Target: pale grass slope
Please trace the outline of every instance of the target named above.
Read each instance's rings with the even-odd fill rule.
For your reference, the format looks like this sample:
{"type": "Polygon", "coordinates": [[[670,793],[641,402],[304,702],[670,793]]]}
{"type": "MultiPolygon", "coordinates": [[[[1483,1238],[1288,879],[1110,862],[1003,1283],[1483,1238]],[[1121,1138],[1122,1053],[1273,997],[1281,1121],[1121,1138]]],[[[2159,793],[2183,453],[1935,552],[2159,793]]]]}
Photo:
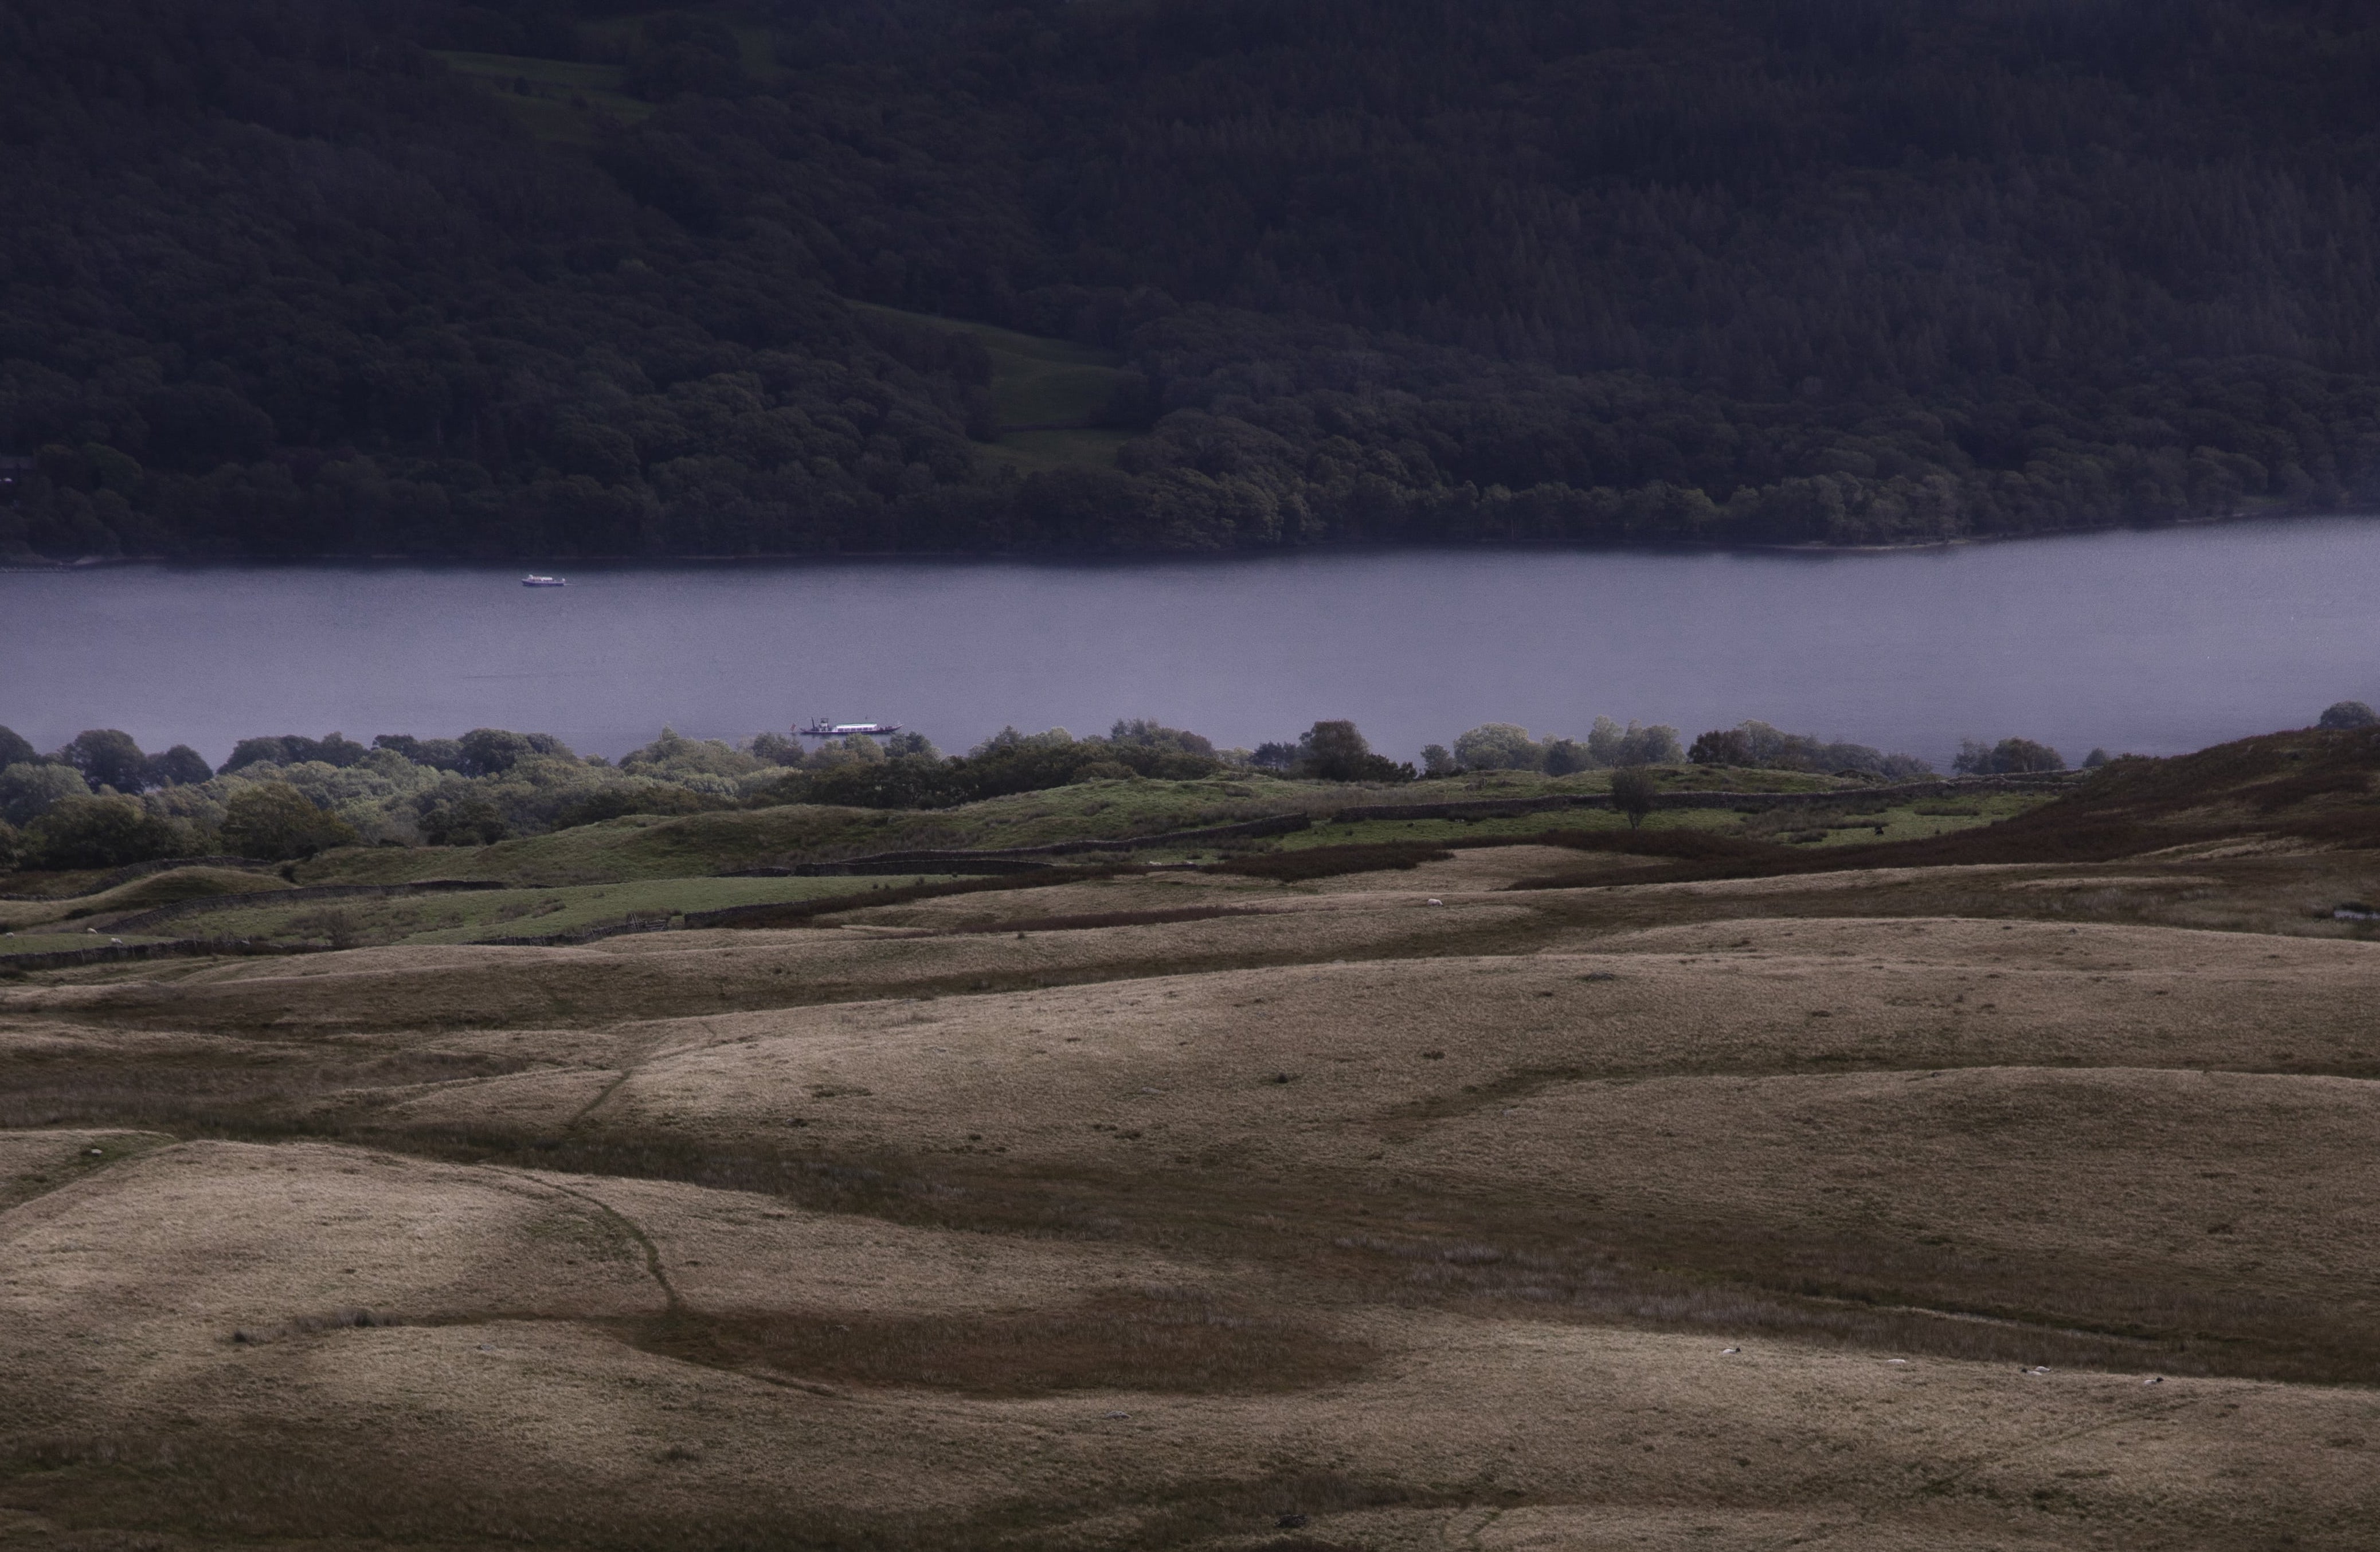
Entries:
{"type": "MultiPolygon", "coordinates": [[[[1380,1548],[2367,1547],[2379,1515],[2380,1105],[2380,948],[2365,943],[1946,916],[1750,918],[1786,881],[1693,895],[1713,920],[1613,933],[1575,913],[1570,892],[1496,893],[1549,861],[1513,850],[1317,886],[1050,890],[990,920],[1218,900],[1277,913],[1079,932],[888,937],[842,930],[689,934],[577,949],[387,949],[42,982],[0,992],[0,1056],[18,1076],[196,1063],[333,1074],[282,1094],[274,1122],[354,1141],[185,1140],[84,1123],[1,1135],[0,1311],[0,1545],[575,1546],[1265,1546],[1284,1512],[1328,1546],[1380,1548]],[[1277,1315],[1366,1360],[1298,1386],[973,1389],[668,1357],[670,1323],[714,1317],[847,1326],[1040,1318],[1108,1298],[1213,1301],[1220,1342],[1277,1315]],[[882,1172],[907,1220],[814,1209],[694,1178],[635,1179],[528,1166],[538,1143],[882,1172]],[[2323,1385],[2149,1370],[2173,1331],[2203,1333],[2201,1371],[2294,1375],[2329,1352],[2362,1377],[2323,1385]],[[1962,1328],[1982,1350],[2109,1353],[2106,1367],[1954,1357],[1962,1328]],[[1799,1298],[1806,1339],[1770,1318],[1799,1298]],[[1901,1326],[1877,1294],[1922,1306],[1901,1326]]],[[[949,927],[983,920],[976,899],[933,902],[878,925],[949,927]]]]}
{"type": "MultiPolygon", "coordinates": [[[[1065,1504],[1085,1546],[1124,1540],[1174,1492],[1220,1477],[1258,1480],[1290,1463],[1406,1486],[1419,1503],[1349,1514],[1330,1533],[1385,1547],[1439,1546],[1451,1534],[1506,1546],[1764,1546],[1807,1538],[1843,1547],[2065,1546],[2082,1516],[2171,1546],[2183,1534],[2224,1538],[2284,1520],[2328,1546],[2380,1504],[2362,1453],[2322,1441],[2380,1431],[2380,1408],[2366,1392],[2192,1379],[2146,1388],[2133,1375],[2015,1374],[2013,1367],[1755,1343],[1728,1356],[1709,1338],[1381,1310],[1347,1317],[1387,1353],[1361,1380],[1285,1398],[1111,1394],[1011,1400],[796,1387],[674,1363],[625,1346],[578,1317],[651,1310],[664,1298],[635,1237],[649,1236],[681,1299],[815,1307],[988,1308],[1069,1298],[1103,1280],[1180,1274],[1148,1255],[822,1220],[735,1193],[451,1169],[351,1149],[200,1144],[160,1149],[8,1215],[0,1341],[20,1400],[40,1374],[40,1406],[14,1413],[9,1433],[69,1460],[111,1448],[154,1467],[213,1444],[281,1450],[295,1481],[361,1446],[453,1485],[462,1505],[514,1493],[524,1506],[575,1500],[598,1534],[674,1518],[699,1537],[731,1503],[959,1522],[1024,1497],[1065,1504]],[[318,1318],[365,1301],[414,1325],[346,1328],[318,1318]]],[[[305,1517],[286,1505],[254,1522],[305,1517]]]]}

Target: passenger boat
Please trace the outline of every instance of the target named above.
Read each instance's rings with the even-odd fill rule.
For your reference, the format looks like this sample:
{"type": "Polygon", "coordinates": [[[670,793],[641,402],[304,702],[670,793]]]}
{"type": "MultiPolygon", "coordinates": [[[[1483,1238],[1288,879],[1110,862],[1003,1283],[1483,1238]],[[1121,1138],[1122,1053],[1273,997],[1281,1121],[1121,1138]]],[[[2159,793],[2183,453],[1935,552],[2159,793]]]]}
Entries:
{"type": "Polygon", "coordinates": [[[525,587],[564,587],[568,585],[565,580],[556,577],[531,573],[521,578],[521,585],[525,587]]]}
{"type": "Polygon", "coordinates": [[[797,736],[814,738],[842,738],[855,736],[888,736],[902,731],[902,725],[877,723],[827,724],[823,719],[814,719],[808,727],[795,729],[797,736]]]}

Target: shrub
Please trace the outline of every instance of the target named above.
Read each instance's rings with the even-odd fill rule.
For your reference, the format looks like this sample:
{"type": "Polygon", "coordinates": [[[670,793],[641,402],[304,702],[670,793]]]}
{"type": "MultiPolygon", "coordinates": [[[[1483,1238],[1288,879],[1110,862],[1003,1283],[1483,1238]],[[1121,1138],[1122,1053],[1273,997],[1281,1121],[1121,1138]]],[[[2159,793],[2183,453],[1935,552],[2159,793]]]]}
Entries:
{"type": "Polygon", "coordinates": [[[950,807],[968,800],[973,794],[966,768],[972,762],[939,760],[912,754],[868,764],[856,763],[781,783],[772,791],[779,801],[800,801],[881,809],[929,809],[950,807]]]}
{"type": "Polygon", "coordinates": [[[395,752],[410,762],[433,768],[461,774],[465,761],[459,740],[445,739],[420,739],[408,735],[382,734],[373,739],[374,749],[395,752]]]}
{"type": "Polygon", "coordinates": [[[805,750],[798,740],[773,731],[764,731],[752,738],[746,749],[755,759],[783,767],[798,767],[804,764],[805,750]]]}
{"type": "Polygon", "coordinates": [[[1689,752],[1688,759],[1696,765],[1746,767],[1755,764],[1751,740],[1742,728],[1709,730],[1697,738],[1689,752]]]}
{"type": "Polygon", "coordinates": [[[1658,797],[1658,784],[1650,773],[1639,766],[1630,766],[1613,772],[1610,792],[1614,808],[1627,817],[1632,829],[1638,827],[1657,804],[1658,797]]]}
{"type": "Polygon", "coordinates": [[[1466,770],[1537,770],[1543,763],[1545,752],[1531,738],[1526,728],[1509,724],[1490,724],[1473,728],[1457,738],[1452,750],[1458,765],[1466,770]]]}
{"type": "Polygon", "coordinates": [[[20,761],[0,770],[0,820],[21,827],[30,825],[55,804],[68,798],[89,796],[90,789],[80,774],[69,766],[20,761]]]}
{"type": "Polygon", "coordinates": [[[1212,741],[1194,732],[1165,727],[1152,719],[1118,719],[1111,728],[1105,741],[1118,749],[1134,748],[1163,754],[1183,755],[1212,761],[1216,753],[1212,741]]]}
{"type": "Polygon", "coordinates": [[[2006,738],[1988,747],[1974,739],[1963,739],[1952,768],[1963,775],[2036,774],[2066,770],[2064,759],[2056,749],[2023,738],[2006,738]]]}
{"type": "Polygon", "coordinates": [[[468,791],[438,802],[423,813],[419,825],[425,841],[437,846],[489,845],[509,838],[510,831],[503,814],[485,796],[468,791]]]}
{"type": "Polygon", "coordinates": [[[2318,722],[2319,727],[2331,730],[2349,730],[2371,727],[2380,723],[2380,715],[2367,703],[2358,701],[2342,701],[2334,703],[2322,713],[2318,722]]]}
{"type": "Polygon", "coordinates": [[[251,783],[227,800],[222,828],[223,843],[237,855],[266,860],[300,860],[334,847],[356,844],[358,837],[354,827],[336,815],[319,810],[296,788],[277,780],[251,783]]]}
{"type": "Polygon", "coordinates": [[[1293,773],[1313,779],[1341,782],[1390,782],[1414,780],[1415,774],[1410,764],[1400,765],[1373,752],[1352,720],[1318,721],[1300,739],[1293,773]]]}
{"type": "Polygon", "coordinates": [[[658,783],[638,783],[603,788],[566,802],[555,812],[552,824],[555,830],[581,826],[635,813],[678,816],[735,807],[734,801],[723,797],[658,783]]]}
{"type": "Polygon", "coordinates": [[[1596,764],[1591,750],[1584,742],[1563,738],[1548,739],[1545,744],[1542,767],[1548,776],[1561,776],[1594,768],[1596,764]]]}
{"type": "Polygon", "coordinates": [[[1622,766],[1680,764],[1684,757],[1676,728],[1664,725],[1641,726],[1632,721],[1621,737],[1610,764],[1622,766]]]}
{"type": "Polygon", "coordinates": [[[28,828],[23,848],[33,866],[50,869],[109,868],[190,852],[195,839],[186,826],[152,814],[136,800],[123,797],[83,796],[65,798],[52,806],[28,828]]]}
{"type": "Polygon", "coordinates": [[[23,845],[22,837],[16,827],[0,821],[0,872],[12,871],[20,865],[23,845]]]}
{"type": "Polygon", "coordinates": [[[572,761],[577,757],[565,744],[551,734],[522,734],[502,729],[481,727],[467,732],[457,742],[460,758],[456,767],[462,775],[474,776],[502,774],[533,755],[554,756],[572,761]]]}
{"type": "Polygon", "coordinates": [[[742,776],[766,769],[768,762],[722,741],[689,739],[666,725],[656,740],[624,756],[619,766],[625,772],[676,780],[689,776],[742,776]]]}
{"type": "Polygon", "coordinates": [[[1717,729],[1700,736],[1688,758],[1699,764],[1873,775],[1900,781],[1933,774],[1932,767],[1923,760],[1902,753],[1887,754],[1873,747],[1786,733],[1764,722],[1748,720],[1732,729],[1717,729]]]}
{"type": "Polygon", "coordinates": [[[249,738],[237,741],[230,757],[215,773],[222,776],[258,764],[286,764],[316,762],[342,768],[357,764],[371,751],[334,731],[322,739],[296,735],[249,738]]]}
{"type": "MultiPolygon", "coordinates": [[[[880,763],[886,758],[885,749],[871,737],[865,735],[850,735],[841,739],[826,740],[803,762],[809,768],[822,770],[832,769],[850,764],[868,764],[880,763]]],[[[632,754],[630,761],[638,758],[632,754]]],[[[640,764],[637,769],[648,768],[640,764]]]]}

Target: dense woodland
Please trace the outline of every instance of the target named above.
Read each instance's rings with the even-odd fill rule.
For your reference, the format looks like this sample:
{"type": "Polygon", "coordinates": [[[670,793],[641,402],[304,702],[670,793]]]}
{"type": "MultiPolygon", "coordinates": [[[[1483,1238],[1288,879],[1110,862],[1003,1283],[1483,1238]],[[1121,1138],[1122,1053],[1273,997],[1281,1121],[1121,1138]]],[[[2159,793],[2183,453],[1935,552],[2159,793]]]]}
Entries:
{"type": "Polygon", "coordinates": [[[27,458],[0,503],[0,555],[752,555],[833,549],[1208,549],[1355,541],[1888,542],[2380,503],[2380,19],[2347,0],[738,0],[662,11],[615,0],[0,0],[0,453],[27,458]],[[990,456],[989,365],[973,336],[848,308],[846,299],[1064,337],[1114,352],[1123,385],[1100,420],[1135,434],[1116,453],[1028,473],[990,456]],[[612,86],[566,104],[454,67],[451,50],[606,68],[612,86]]]}

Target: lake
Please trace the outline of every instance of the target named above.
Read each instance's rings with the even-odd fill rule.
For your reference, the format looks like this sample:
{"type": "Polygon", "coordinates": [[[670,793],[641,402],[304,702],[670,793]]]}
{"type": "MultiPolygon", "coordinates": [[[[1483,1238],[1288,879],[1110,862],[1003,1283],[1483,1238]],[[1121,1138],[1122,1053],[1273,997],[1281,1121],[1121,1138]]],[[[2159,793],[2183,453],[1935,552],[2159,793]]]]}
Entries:
{"type": "Polygon", "coordinates": [[[1895,552],[1824,554],[1506,550],[1337,552],[1132,562],[906,559],[565,568],[568,588],[524,590],[515,570],[460,565],[128,566],[0,574],[0,720],[48,749],[90,727],[122,727],[152,750],[184,741],[219,762],[238,737],[258,733],[451,735],[482,725],[555,733],[582,752],[617,756],[670,724],[687,735],[735,739],[812,717],[899,721],[955,752],[1004,725],[1101,732],[1117,716],[1151,716],[1236,746],[1291,737],[1319,717],[1353,717],[1378,747],[1402,758],[1488,720],[1582,736],[1597,715],[1673,724],[1687,737],[1749,717],[1947,762],[1961,736],[2039,738],[2077,760],[2091,747],[2163,754],[2311,720],[2334,700],[2380,701],[2380,520],[2303,519],[1895,552]]]}

